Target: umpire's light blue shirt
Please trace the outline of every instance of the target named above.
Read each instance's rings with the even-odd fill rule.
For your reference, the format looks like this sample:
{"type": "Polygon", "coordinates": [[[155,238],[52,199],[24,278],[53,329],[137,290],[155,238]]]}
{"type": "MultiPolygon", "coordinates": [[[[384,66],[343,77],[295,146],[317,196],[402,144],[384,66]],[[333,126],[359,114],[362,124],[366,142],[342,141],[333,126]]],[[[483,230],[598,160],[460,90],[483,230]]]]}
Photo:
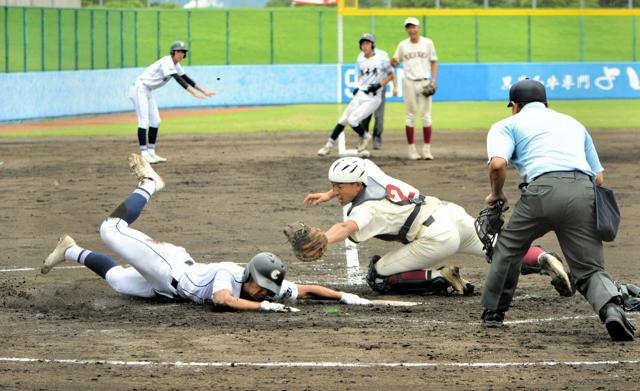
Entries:
{"type": "Polygon", "coordinates": [[[494,157],[499,157],[514,165],[525,182],[529,182],[535,178],[545,173],[555,171],[580,171],[592,176],[603,170],[591,137],[584,126],[573,118],[550,109],[540,102],[533,102],[524,106],[519,113],[494,124],[489,131],[487,139],[487,149],[489,161],[494,157]]]}

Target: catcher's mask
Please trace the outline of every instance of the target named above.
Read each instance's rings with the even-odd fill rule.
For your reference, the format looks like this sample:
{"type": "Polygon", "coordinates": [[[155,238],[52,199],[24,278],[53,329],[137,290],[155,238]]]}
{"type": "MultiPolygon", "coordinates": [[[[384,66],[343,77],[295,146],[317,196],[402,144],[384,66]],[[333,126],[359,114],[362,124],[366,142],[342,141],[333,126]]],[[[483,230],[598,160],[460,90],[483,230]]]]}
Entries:
{"type": "Polygon", "coordinates": [[[250,261],[244,271],[242,279],[243,283],[248,282],[250,279],[254,281],[261,287],[270,291],[276,296],[279,292],[286,273],[285,267],[279,257],[274,254],[267,252],[263,252],[254,256],[250,261]]]}
{"type": "Polygon", "coordinates": [[[365,160],[361,158],[351,157],[344,157],[346,158],[341,158],[335,161],[331,166],[328,173],[328,178],[331,183],[366,183],[367,177],[365,170],[365,160]]]}
{"type": "Polygon", "coordinates": [[[546,103],[547,101],[546,91],[543,84],[535,80],[527,79],[523,79],[514,84],[510,89],[509,94],[509,101],[507,107],[512,107],[512,102],[524,104],[532,102],[539,102],[546,103]]]}
{"type": "Polygon", "coordinates": [[[366,33],[362,35],[359,40],[359,49],[361,49],[362,43],[363,41],[367,41],[371,42],[372,46],[372,49],[375,49],[376,39],[374,35],[370,33],[366,33]]]}
{"type": "Polygon", "coordinates": [[[170,52],[171,56],[173,56],[176,51],[180,51],[184,52],[184,58],[188,57],[187,56],[188,49],[183,41],[176,41],[171,45],[170,52]]]}

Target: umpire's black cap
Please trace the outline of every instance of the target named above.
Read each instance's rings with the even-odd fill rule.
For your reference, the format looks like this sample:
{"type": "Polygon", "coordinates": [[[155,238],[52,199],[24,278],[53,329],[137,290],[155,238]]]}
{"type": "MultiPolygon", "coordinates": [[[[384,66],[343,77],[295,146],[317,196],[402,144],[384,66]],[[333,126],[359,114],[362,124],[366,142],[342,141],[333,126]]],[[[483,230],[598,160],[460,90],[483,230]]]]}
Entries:
{"type": "Polygon", "coordinates": [[[543,84],[535,80],[527,79],[523,79],[514,84],[510,89],[509,94],[509,102],[507,107],[512,107],[512,102],[520,103],[541,102],[546,103],[547,100],[545,88],[543,84]]]}

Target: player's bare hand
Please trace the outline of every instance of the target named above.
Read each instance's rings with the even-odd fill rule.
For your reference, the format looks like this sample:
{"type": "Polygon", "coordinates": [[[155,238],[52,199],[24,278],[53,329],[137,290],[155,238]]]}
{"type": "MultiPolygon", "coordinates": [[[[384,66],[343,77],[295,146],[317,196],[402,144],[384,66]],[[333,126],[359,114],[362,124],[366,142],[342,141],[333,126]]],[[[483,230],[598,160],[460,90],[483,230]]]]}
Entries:
{"type": "Polygon", "coordinates": [[[392,95],[394,96],[398,96],[398,88],[394,86],[392,89],[392,95]]]}
{"type": "Polygon", "coordinates": [[[212,91],[205,91],[203,92],[206,97],[210,97],[214,95],[216,95],[216,93],[212,91]]]}
{"type": "Polygon", "coordinates": [[[307,195],[304,199],[304,206],[307,207],[311,205],[317,205],[321,203],[329,201],[332,197],[330,192],[326,192],[328,193],[311,193],[307,195]]]}
{"type": "Polygon", "coordinates": [[[503,193],[498,194],[490,193],[485,199],[485,201],[488,207],[493,207],[496,202],[501,201],[503,202],[503,206],[502,211],[506,211],[509,209],[508,202],[506,195],[503,193]]]}
{"type": "Polygon", "coordinates": [[[398,63],[399,63],[397,59],[396,58],[392,58],[390,62],[391,66],[395,68],[396,66],[397,68],[398,63]]]}

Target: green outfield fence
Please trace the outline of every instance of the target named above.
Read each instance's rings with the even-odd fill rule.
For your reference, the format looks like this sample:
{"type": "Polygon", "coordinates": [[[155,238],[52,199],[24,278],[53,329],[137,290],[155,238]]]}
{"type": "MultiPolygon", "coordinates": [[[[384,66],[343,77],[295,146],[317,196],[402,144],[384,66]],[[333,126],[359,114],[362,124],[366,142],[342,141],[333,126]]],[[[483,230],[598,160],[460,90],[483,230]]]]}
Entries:
{"type": "MultiPolygon", "coordinates": [[[[186,41],[190,49],[187,65],[227,64],[301,64],[337,62],[337,17],[335,9],[240,9],[218,10],[84,9],[0,7],[0,47],[2,55],[1,72],[101,69],[146,66],[168,52],[169,44],[178,39],[186,41]]],[[[472,15],[468,16],[422,15],[425,33],[436,42],[440,62],[528,62],[579,61],[637,61],[639,52],[637,15],[609,16],[542,16],[532,15],[498,16],[472,15]]],[[[346,62],[352,62],[358,52],[358,37],[365,32],[374,32],[378,38],[378,47],[393,53],[397,42],[407,37],[401,24],[405,16],[372,16],[345,16],[344,23],[344,57],[346,62]]]]}

